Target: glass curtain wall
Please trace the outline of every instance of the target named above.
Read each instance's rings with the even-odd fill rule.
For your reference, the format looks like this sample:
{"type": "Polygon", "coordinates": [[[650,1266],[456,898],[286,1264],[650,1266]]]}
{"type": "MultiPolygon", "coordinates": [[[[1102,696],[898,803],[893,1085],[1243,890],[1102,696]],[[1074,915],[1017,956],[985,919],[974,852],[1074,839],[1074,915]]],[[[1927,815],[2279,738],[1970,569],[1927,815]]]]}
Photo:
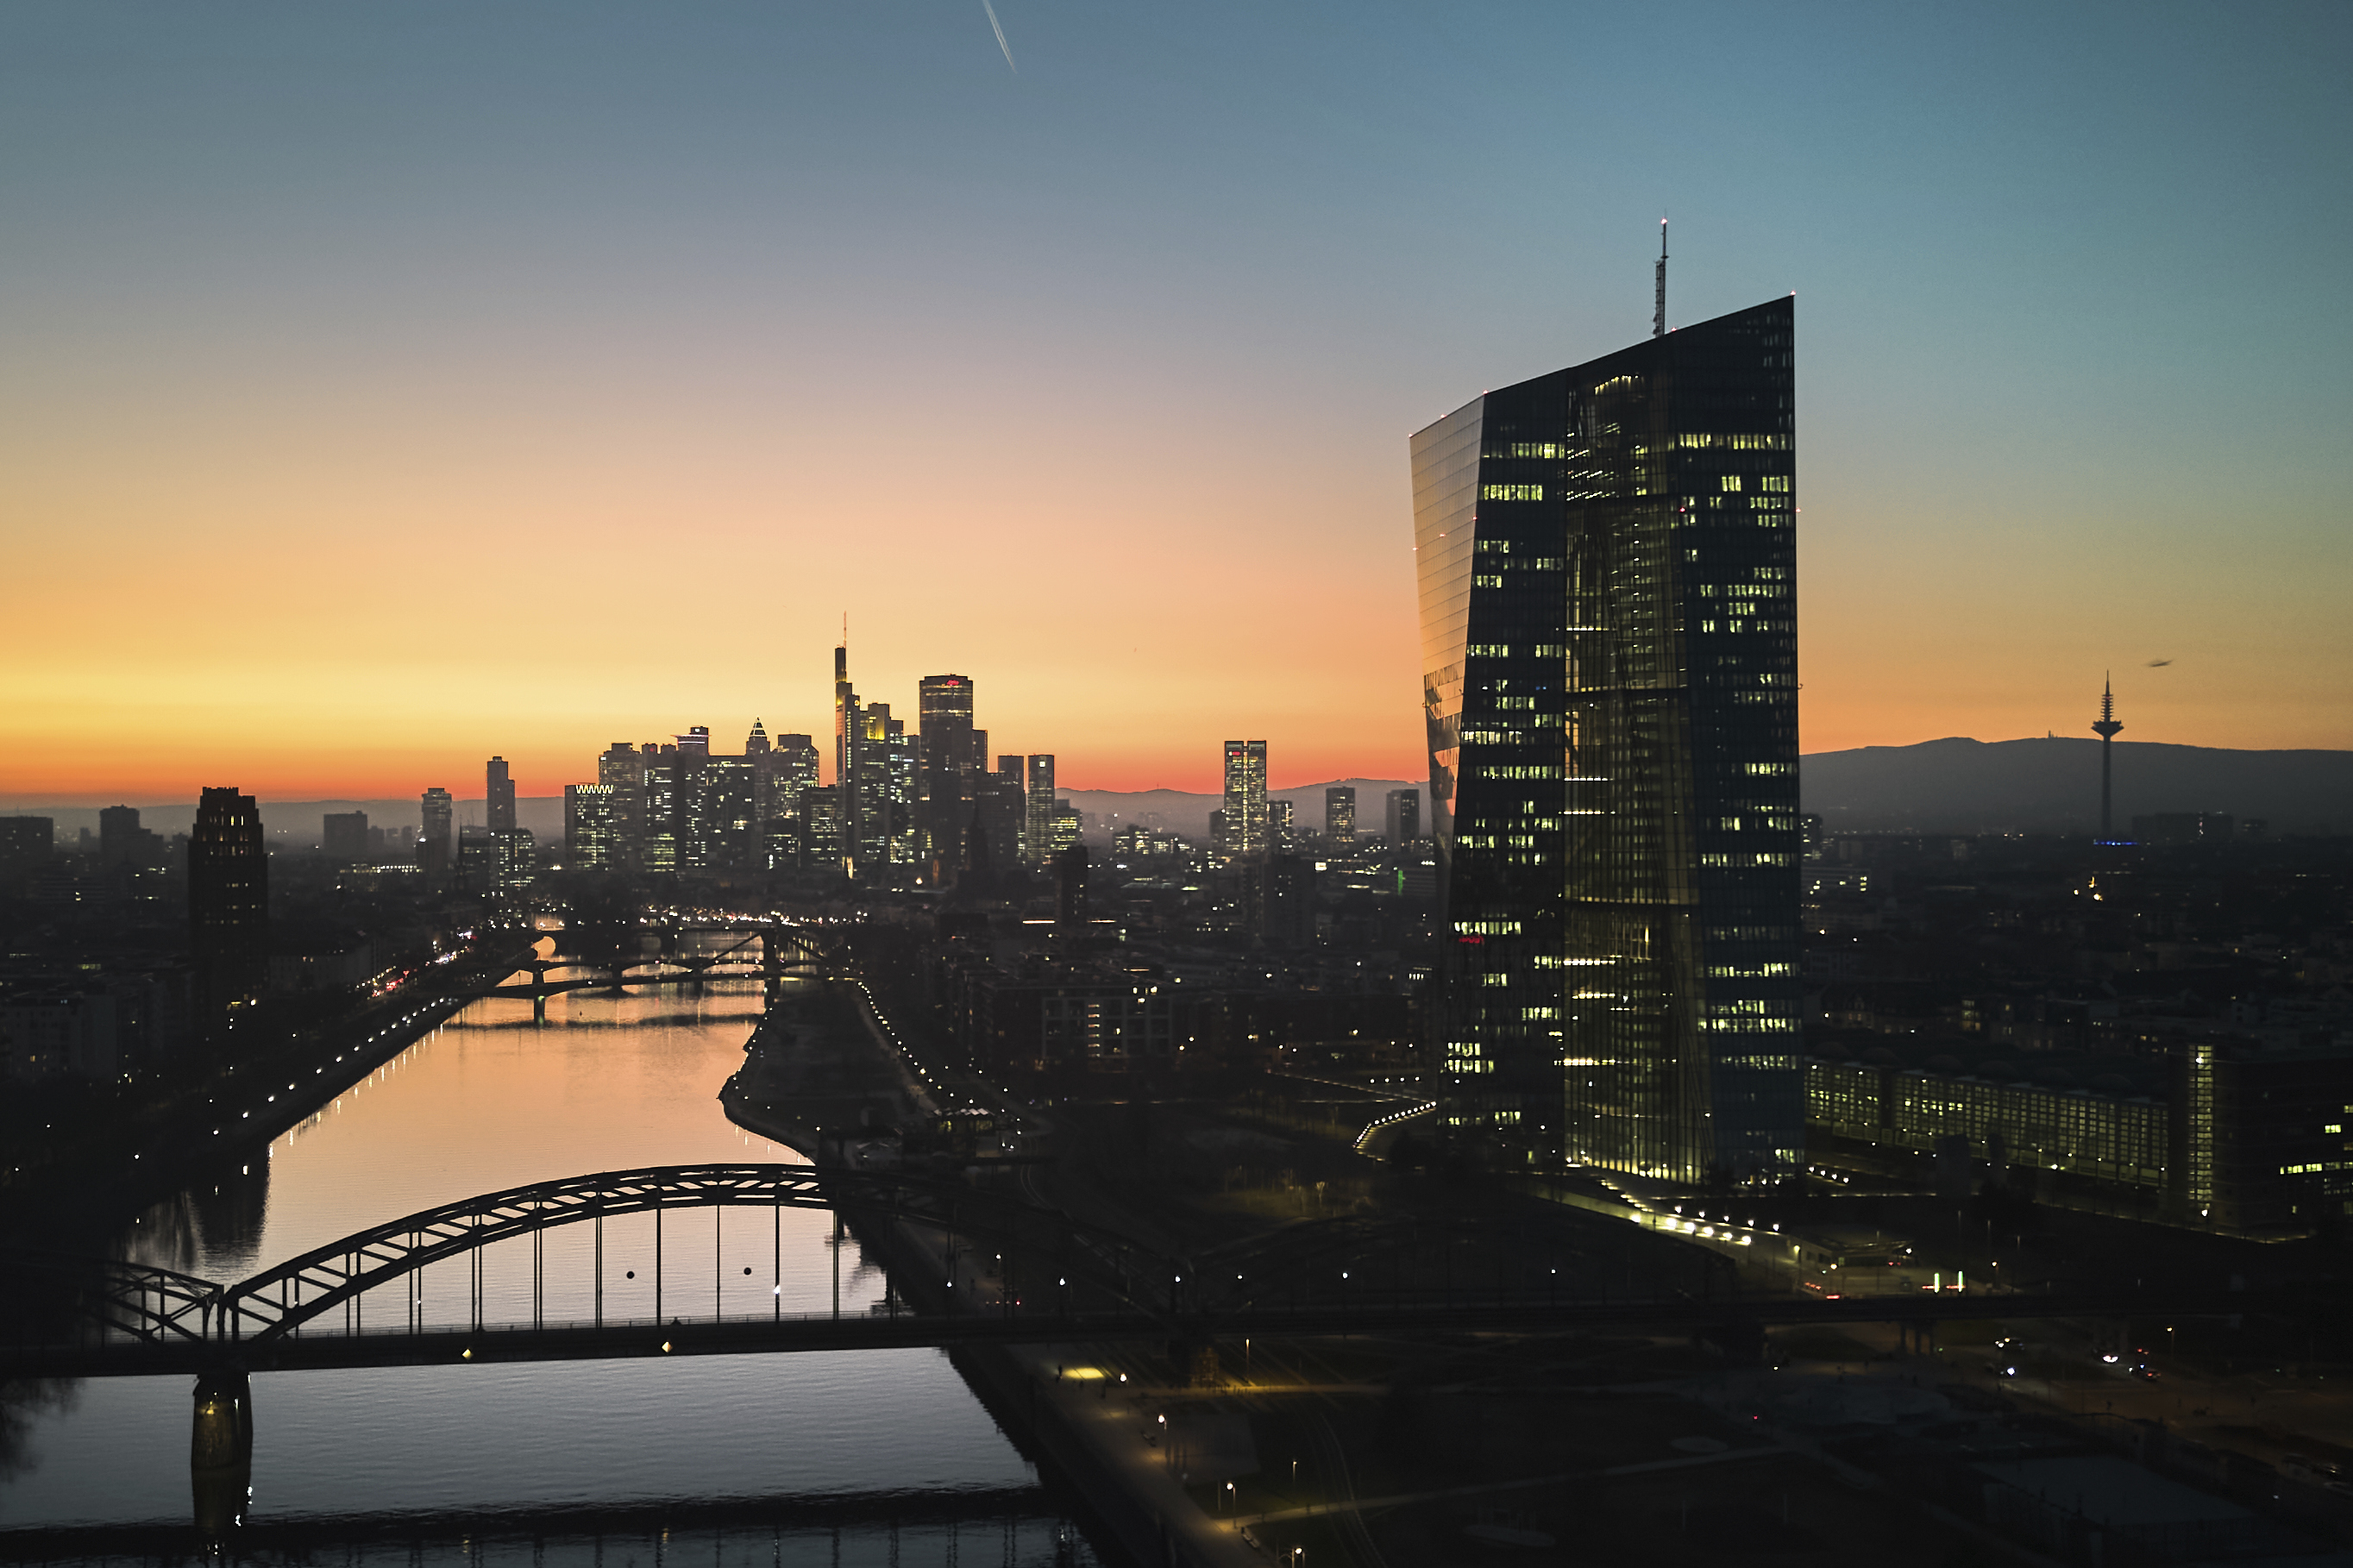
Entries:
{"type": "Polygon", "coordinates": [[[1489,394],[1414,437],[1417,532],[1433,818],[1451,939],[1441,1005],[1450,1125],[1531,1166],[1578,1163],[1678,1179],[1769,1176],[1794,1167],[1802,1148],[1803,1084],[1799,1066],[1792,304],[1783,300],[1655,339],[1606,358],[1489,394]]]}

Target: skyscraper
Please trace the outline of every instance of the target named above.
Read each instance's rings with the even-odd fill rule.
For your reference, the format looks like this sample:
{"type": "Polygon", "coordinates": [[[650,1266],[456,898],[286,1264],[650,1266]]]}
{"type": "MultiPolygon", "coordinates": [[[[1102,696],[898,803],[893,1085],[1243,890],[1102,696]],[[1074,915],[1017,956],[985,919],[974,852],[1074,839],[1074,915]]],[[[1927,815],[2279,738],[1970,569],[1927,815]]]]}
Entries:
{"type": "Polygon", "coordinates": [[[867,703],[858,710],[857,723],[860,735],[857,752],[852,874],[861,879],[877,882],[898,881],[911,877],[919,864],[919,830],[916,819],[918,737],[907,735],[903,721],[892,717],[888,703],[867,703]]]}
{"type": "Polygon", "coordinates": [[[438,883],[448,877],[454,858],[454,800],[448,789],[434,785],[424,792],[420,799],[421,824],[417,852],[419,867],[428,880],[438,883]]]}
{"type": "Polygon", "coordinates": [[[785,733],[777,735],[769,761],[771,774],[771,805],[776,816],[788,817],[798,815],[805,792],[818,787],[819,781],[819,754],[809,733],[785,733]]]}
{"type": "Polygon", "coordinates": [[[926,881],[936,886],[954,882],[965,862],[963,835],[971,816],[973,800],[975,689],[971,679],[956,673],[923,677],[919,683],[919,724],[922,745],[923,857],[926,881]]]}
{"type": "Polygon", "coordinates": [[[846,874],[848,855],[846,824],[839,785],[812,786],[801,795],[802,845],[803,863],[812,868],[822,868],[835,874],[846,874]]]}
{"type": "Polygon", "coordinates": [[[641,786],[638,804],[638,841],[640,869],[653,875],[673,874],[681,869],[679,834],[679,806],[682,770],[676,742],[648,742],[638,747],[641,786]]]}
{"type": "Polygon", "coordinates": [[[612,788],[612,869],[634,871],[642,868],[641,837],[644,810],[643,762],[635,745],[617,740],[597,759],[597,784],[612,788]]]}
{"type": "Polygon", "coordinates": [[[1355,842],[1356,793],[1352,786],[1329,786],[1325,792],[1325,812],[1324,831],[1326,837],[1337,844],[1347,845],[1355,842]]]}
{"type": "Polygon", "coordinates": [[[1568,1161],[1677,1178],[1775,1175],[1799,1163],[1804,1111],[1799,1063],[1793,301],[1784,299],[1661,336],[1600,359],[1485,395],[1412,437],[1431,813],[1450,942],[1443,1015],[1446,1121],[1539,1166],[1568,1161]]]}
{"type": "Polygon", "coordinates": [[[1011,869],[1029,858],[1029,814],[1027,772],[1027,758],[1020,754],[1006,754],[997,757],[997,774],[1000,793],[1009,786],[1018,808],[1011,836],[1010,854],[999,853],[997,860],[1001,868],[1011,869]]]}
{"type": "Polygon", "coordinates": [[[887,881],[912,872],[917,866],[919,828],[913,807],[919,787],[915,760],[918,738],[906,735],[903,721],[892,719],[887,703],[862,704],[849,680],[846,643],[836,647],[836,786],[839,795],[846,866],[860,879],[887,881]]]}
{"type": "Polygon", "coordinates": [[[1385,830],[1387,837],[1393,843],[1402,845],[1420,837],[1419,791],[1415,789],[1388,791],[1386,797],[1385,830]]]}
{"type": "Polygon", "coordinates": [[[1053,829],[1055,812],[1055,756],[1051,754],[1029,754],[1027,766],[1027,809],[1024,837],[1025,855],[1031,866],[1047,865],[1054,850],[1053,829]]]}
{"type": "Polygon", "coordinates": [[[517,827],[515,793],[508,764],[502,757],[493,756],[486,765],[486,826],[493,831],[510,831],[517,827]]]}
{"type": "Polygon", "coordinates": [[[256,798],[228,788],[204,788],[189,842],[189,900],[191,944],[207,1027],[217,1027],[232,1009],[259,995],[267,981],[269,966],[268,856],[256,798]]]}
{"type": "Polygon", "coordinates": [[[743,872],[760,869],[757,805],[761,759],[750,756],[738,757],[711,756],[702,763],[702,814],[704,839],[703,864],[706,869],[723,872],[743,872]]]}
{"type": "MultiPolygon", "coordinates": [[[[1008,877],[1016,886],[1019,881],[1027,812],[1027,788],[1020,756],[1001,757],[997,773],[981,774],[975,784],[975,808],[972,820],[985,840],[992,883],[1002,885],[1008,877]]],[[[966,844],[966,867],[979,863],[972,844],[966,844]]]]}
{"type": "Polygon", "coordinates": [[[1217,847],[1229,858],[1252,860],[1265,854],[1269,842],[1267,788],[1267,742],[1261,741],[1229,741],[1224,747],[1223,822],[1225,841],[1217,847]]]}
{"type": "Polygon", "coordinates": [[[626,819],[623,787],[607,784],[565,785],[565,859],[571,869],[609,871],[626,868],[626,819]]]}
{"type": "MultiPolygon", "coordinates": [[[[857,816],[858,761],[861,738],[859,719],[859,700],[849,675],[846,620],[844,640],[835,650],[835,694],[836,712],[833,785],[839,794],[839,805],[846,838],[853,838],[857,816]]],[[[845,854],[854,853],[854,847],[845,847],[845,854]]]]}
{"type": "Polygon", "coordinates": [[[672,761],[673,784],[670,799],[676,870],[681,874],[694,874],[714,869],[715,833],[709,787],[712,759],[708,726],[695,726],[673,737],[675,752],[666,752],[672,761]]]}

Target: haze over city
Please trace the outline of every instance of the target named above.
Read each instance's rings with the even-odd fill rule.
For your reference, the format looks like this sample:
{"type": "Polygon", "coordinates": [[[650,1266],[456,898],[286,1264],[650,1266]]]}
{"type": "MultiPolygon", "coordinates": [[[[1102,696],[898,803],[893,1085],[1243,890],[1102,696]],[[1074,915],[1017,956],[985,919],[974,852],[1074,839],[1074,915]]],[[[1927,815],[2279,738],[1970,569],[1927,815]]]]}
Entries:
{"type": "Polygon", "coordinates": [[[0,183],[18,235],[0,300],[12,346],[0,390],[0,506],[16,551],[0,661],[1,791],[24,801],[183,800],[221,778],[285,799],[402,795],[503,752],[528,795],[552,794],[615,734],[820,725],[841,615],[878,693],[939,668],[974,670],[1013,745],[1056,745],[1089,788],[1203,787],[1227,735],[1274,736],[1280,780],[1414,776],[1420,742],[1403,437],[1472,393],[1640,334],[1658,216],[1673,218],[1673,323],[1795,290],[1799,298],[1805,750],[2081,731],[2102,669],[2118,668],[2138,738],[2247,748],[2337,745],[2348,722],[2347,316],[2335,300],[2348,219],[2339,9],[2040,8],[1122,8],[999,7],[1018,75],[976,5],[387,8],[16,6],[1,21],[0,183]]]}

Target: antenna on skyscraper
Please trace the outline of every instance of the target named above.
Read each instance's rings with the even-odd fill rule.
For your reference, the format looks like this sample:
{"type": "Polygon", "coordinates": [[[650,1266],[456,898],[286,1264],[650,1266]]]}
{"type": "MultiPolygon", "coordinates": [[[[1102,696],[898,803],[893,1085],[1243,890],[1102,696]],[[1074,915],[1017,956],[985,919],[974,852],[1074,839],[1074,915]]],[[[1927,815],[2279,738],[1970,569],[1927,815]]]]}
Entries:
{"type": "Polygon", "coordinates": [[[1653,329],[1653,337],[1663,336],[1666,330],[1666,281],[1668,253],[1667,245],[1667,217],[1662,216],[1661,251],[1655,272],[1655,301],[1653,329]]]}

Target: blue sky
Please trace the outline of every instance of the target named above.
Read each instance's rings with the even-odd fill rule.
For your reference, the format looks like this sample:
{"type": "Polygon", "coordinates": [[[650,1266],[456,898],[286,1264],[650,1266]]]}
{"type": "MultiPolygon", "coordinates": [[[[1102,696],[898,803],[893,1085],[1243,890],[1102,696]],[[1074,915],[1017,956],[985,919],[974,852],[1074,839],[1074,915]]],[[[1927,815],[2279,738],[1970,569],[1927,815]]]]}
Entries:
{"type": "Polygon", "coordinates": [[[1008,741],[1097,758],[1072,783],[1198,784],[1227,734],[1269,734],[1305,777],[1409,772],[1418,739],[1404,436],[1482,390],[1620,346],[1647,331],[1657,216],[1672,216],[1672,321],[1798,292],[1807,747],[2082,728],[2104,667],[2118,668],[2135,738],[2244,745],[2342,745],[2353,710],[2347,270],[2353,9],[2337,6],[1168,5],[1003,0],[1010,71],[980,5],[113,5],[77,1],[0,8],[0,515],[27,563],[6,654],[12,751],[69,749],[96,770],[205,754],[220,735],[259,727],[349,765],[300,784],[393,784],[499,742],[554,783],[613,734],[822,723],[832,630],[849,609],[875,696],[935,668],[970,668],[1008,741]],[[596,679],[515,710],[470,689],[490,625],[518,647],[570,647],[596,679]],[[174,683],[171,653],[214,637],[185,588],[227,553],[256,563],[219,660],[174,683]],[[702,606],[691,671],[618,633],[681,597],[702,606]]]}

